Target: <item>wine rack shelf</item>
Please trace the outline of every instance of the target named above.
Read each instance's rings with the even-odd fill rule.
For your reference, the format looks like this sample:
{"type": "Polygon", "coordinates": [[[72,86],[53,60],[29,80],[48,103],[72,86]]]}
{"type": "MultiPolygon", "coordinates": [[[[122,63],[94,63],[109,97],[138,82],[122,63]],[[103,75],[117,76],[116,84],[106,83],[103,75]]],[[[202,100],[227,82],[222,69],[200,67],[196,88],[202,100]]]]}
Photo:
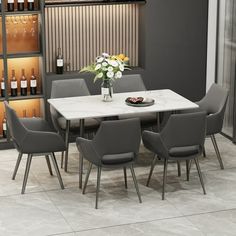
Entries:
{"type": "Polygon", "coordinates": [[[7,11],[7,0],[2,0],[2,10],[0,14],[0,68],[1,92],[0,96],[3,96],[2,91],[2,84],[4,89],[4,97],[0,97],[0,149],[12,147],[12,143],[7,130],[6,134],[3,138],[3,132],[5,121],[5,110],[3,101],[8,101],[20,117],[44,117],[45,110],[43,82],[44,74],[44,52],[43,48],[44,26],[43,27],[44,12],[40,9],[44,9],[44,1],[40,0],[35,0],[35,10],[29,11],[27,9],[27,1],[25,0],[24,7],[24,11],[17,11],[17,0],[14,3],[14,11],[7,11]],[[16,96],[12,96],[11,89],[11,82],[15,74],[15,84],[17,84],[16,96]],[[24,74],[26,87],[23,94],[21,90],[22,81],[23,81],[22,73],[24,74]],[[32,82],[32,73],[36,78],[36,90],[29,87],[34,86],[32,82]]]}
{"type": "Polygon", "coordinates": [[[41,14],[41,11],[38,10],[34,11],[29,11],[25,10],[27,11],[19,11],[5,12],[6,17],[7,16],[16,15],[28,15],[37,14],[41,14]]]}
{"type": "Polygon", "coordinates": [[[23,96],[9,97],[9,101],[24,100],[35,99],[39,99],[44,98],[44,96],[40,94],[36,94],[38,95],[31,95],[23,96]]]}
{"type": "Polygon", "coordinates": [[[8,53],[7,56],[9,58],[19,58],[34,57],[41,57],[42,55],[43,54],[39,51],[35,52],[31,52],[19,53],[8,53]]]}

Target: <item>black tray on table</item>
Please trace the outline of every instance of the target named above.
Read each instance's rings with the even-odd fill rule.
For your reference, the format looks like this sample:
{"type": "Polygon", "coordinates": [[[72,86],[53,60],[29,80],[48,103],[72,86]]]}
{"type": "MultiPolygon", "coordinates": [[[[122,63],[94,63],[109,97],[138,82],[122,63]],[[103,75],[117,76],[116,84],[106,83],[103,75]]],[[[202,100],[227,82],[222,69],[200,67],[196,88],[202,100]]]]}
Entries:
{"type": "Polygon", "coordinates": [[[147,98],[145,99],[142,97],[128,97],[127,99],[126,97],[125,103],[130,106],[139,107],[144,107],[153,105],[155,102],[155,100],[151,98],[147,98]]]}

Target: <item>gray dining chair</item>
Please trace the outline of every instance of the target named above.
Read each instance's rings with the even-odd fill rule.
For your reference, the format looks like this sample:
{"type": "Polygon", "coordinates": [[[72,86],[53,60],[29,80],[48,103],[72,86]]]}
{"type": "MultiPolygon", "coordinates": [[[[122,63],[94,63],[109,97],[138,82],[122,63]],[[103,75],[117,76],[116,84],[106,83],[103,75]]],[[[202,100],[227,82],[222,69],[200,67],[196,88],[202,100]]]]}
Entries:
{"type": "Polygon", "coordinates": [[[151,151],[156,154],[153,161],[148,179],[148,184],[150,180],[157,160],[157,156],[163,160],[164,160],[163,183],[162,192],[162,200],[166,199],[165,198],[165,190],[167,171],[168,161],[186,161],[187,173],[187,178],[189,181],[189,161],[194,159],[197,169],[204,195],[206,193],[202,176],[198,160],[199,155],[201,155],[203,146],[204,144],[206,128],[206,116],[205,112],[196,112],[198,113],[181,114],[171,115],[166,125],[160,133],[156,133],[149,131],[144,131],[142,136],[143,142],[145,147],[151,151]]]}
{"type": "Polygon", "coordinates": [[[215,134],[220,133],[222,130],[224,118],[225,111],[228,98],[228,91],[219,85],[217,84],[213,84],[208,91],[204,98],[198,102],[196,103],[200,106],[199,107],[198,111],[205,111],[207,114],[207,124],[206,135],[210,137],[214,147],[221,169],[225,169],[223,163],[217,143],[215,138],[215,134]]]}
{"type": "Polygon", "coordinates": [[[21,193],[24,194],[27,182],[31,164],[32,158],[34,156],[40,156],[42,155],[46,157],[46,161],[49,169],[50,174],[52,175],[52,171],[50,163],[49,156],[50,156],[56,172],[61,188],[64,189],[63,181],[60,174],[54,152],[60,152],[65,151],[65,144],[61,136],[57,133],[53,132],[49,125],[45,120],[38,118],[18,118],[16,113],[9,105],[6,101],[4,101],[6,113],[7,121],[8,128],[15,147],[19,153],[15,168],[13,174],[12,179],[14,180],[16,176],[23,154],[28,154],[22,189],[21,193]]]}
{"type": "MultiPolygon", "coordinates": [[[[149,112],[150,113],[138,113],[127,115],[121,115],[117,118],[121,119],[128,119],[137,117],[139,118],[141,122],[141,126],[143,130],[146,129],[150,129],[154,131],[157,127],[157,122],[159,123],[158,126],[162,128],[163,126],[167,121],[170,115],[169,112],[165,114],[164,113],[160,113],[158,117],[157,114],[149,112]]],[[[116,80],[113,86],[114,92],[116,93],[141,91],[145,91],[147,90],[145,86],[142,78],[140,74],[133,74],[131,75],[123,75],[121,79],[116,80]]],[[[178,176],[181,176],[181,167],[179,162],[177,162],[178,176]]]]}
{"type": "Polygon", "coordinates": [[[124,172],[125,184],[126,189],[127,187],[127,179],[126,168],[130,168],[136,190],[138,195],[139,201],[141,204],[141,197],[139,191],[138,185],[133,167],[138,155],[141,138],[140,134],[141,130],[140,125],[140,120],[136,118],[132,119],[121,120],[107,121],[103,121],[100,126],[93,140],[89,140],[79,137],[78,137],[76,141],[79,151],[89,162],[89,169],[88,169],[83,189],[83,195],[85,192],[91,170],[94,164],[97,168],[97,180],[96,199],[95,208],[98,209],[98,201],[100,185],[101,172],[102,168],[123,168],[124,172]]]}
{"type": "MultiPolygon", "coordinates": [[[[90,95],[88,88],[84,79],[67,79],[65,80],[57,80],[52,82],[51,97],[52,98],[64,98],[69,97],[86,96],[90,95]]],[[[50,105],[51,118],[55,129],[63,136],[65,136],[66,126],[66,119],[51,106],[50,105]]],[[[98,127],[100,123],[100,119],[87,118],[89,119],[85,119],[84,127],[87,134],[92,134],[98,127]]],[[[70,133],[76,135],[76,137],[80,129],[80,121],[81,120],[77,119],[75,120],[71,120],[70,123],[70,133]]],[[[63,154],[62,156],[61,163],[61,167],[63,167],[63,154]]],[[[65,163],[65,166],[67,166],[67,163],[65,163]]]]}

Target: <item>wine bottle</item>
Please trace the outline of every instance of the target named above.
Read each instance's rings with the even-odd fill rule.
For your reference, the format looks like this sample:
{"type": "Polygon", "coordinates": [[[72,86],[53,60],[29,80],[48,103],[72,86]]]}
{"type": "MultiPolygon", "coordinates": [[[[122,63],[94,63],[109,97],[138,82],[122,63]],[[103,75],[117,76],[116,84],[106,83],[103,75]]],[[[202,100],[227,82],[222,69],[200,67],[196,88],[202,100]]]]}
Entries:
{"type": "Polygon", "coordinates": [[[10,82],[11,92],[11,96],[17,96],[17,89],[18,85],[17,87],[17,81],[15,77],[15,70],[12,70],[12,77],[10,82]]]}
{"type": "Polygon", "coordinates": [[[34,11],[34,0],[28,0],[27,3],[27,7],[29,11],[34,11]]]}
{"type": "Polygon", "coordinates": [[[26,70],[22,69],[22,74],[20,82],[21,94],[21,96],[27,96],[27,80],[25,76],[25,71],[26,70]]]}
{"type": "Polygon", "coordinates": [[[37,93],[37,81],[36,77],[34,73],[34,68],[32,68],[32,73],[31,71],[32,75],[31,73],[30,84],[30,94],[32,95],[36,95],[37,93]]]}
{"type": "Polygon", "coordinates": [[[2,71],[2,75],[1,84],[1,97],[5,97],[5,86],[4,75],[4,71],[2,71]]]}
{"type": "Polygon", "coordinates": [[[3,138],[6,138],[7,136],[7,130],[6,117],[4,112],[4,116],[2,122],[2,128],[3,132],[2,135],[3,133],[3,138]]]}
{"type": "Polygon", "coordinates": [[[0,1],[0,11],[2,11],[2,7],[1,0],[0,1]]]}
{"type": "Polygon", "coordinates": [[[17,10],[20,11],[24,11],[24,0],[17,0],[17,10]]]}
{"type": "Polygon", "coordinates": [[[8,0],[7,3],[7,10],[10,11],[14,11],[14,0],[8,0]]]}
{"type": "Polygon", "coordinates": [[[63,74],[63,65],[64,67],[63,57],[61,52],[61,48],[58,48],[58,52],[56,60],[56,73],[59,74],[63,74]]]}

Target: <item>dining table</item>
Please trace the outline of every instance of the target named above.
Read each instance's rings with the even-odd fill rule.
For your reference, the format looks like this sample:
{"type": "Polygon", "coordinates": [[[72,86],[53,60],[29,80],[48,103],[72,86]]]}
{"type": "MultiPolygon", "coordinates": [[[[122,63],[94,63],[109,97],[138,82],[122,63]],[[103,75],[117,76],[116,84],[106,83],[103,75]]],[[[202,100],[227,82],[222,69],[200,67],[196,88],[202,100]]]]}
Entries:
{"type": "MultiPolygon", "coordinates": [[[[80,120],[80,136],[83,137],[84,135],[84,122],[86,118],[98,118],[111,117],[123,115],[133,115],[143,113],[155,113],[157,118],[157,128],[160,124],[159,116],[160,112],[165,112],[170,111],[175,112],[183,110],[198,108],[198,105],[195,103],[175,92],[169,89],[161,89],[159,90],[152,90],[140,91],[124,93],[114,93],[112,96],[112,101],[108,102],[104,102],[101,95],[94,95],[74,97],[58,98],[48,99],[48,103],[58,112],[64,117],[66,121],[65,140],[66,147],[65,156],[65,166],[64,168],[66,172],[68,169],[67,162],[68,164],[69,142],[70,122],[73,120],[80,120]],[[146,106],[138,105],[134,105],[126,102],[128,97],[132,97],[135,98],[140,97],[144,98],[149,101],[153,100],[152,104],[146,106]]],[[[80,154],[79,163],[79,187],[82,188],[83,161],[83,157],[80,154]]]]}

